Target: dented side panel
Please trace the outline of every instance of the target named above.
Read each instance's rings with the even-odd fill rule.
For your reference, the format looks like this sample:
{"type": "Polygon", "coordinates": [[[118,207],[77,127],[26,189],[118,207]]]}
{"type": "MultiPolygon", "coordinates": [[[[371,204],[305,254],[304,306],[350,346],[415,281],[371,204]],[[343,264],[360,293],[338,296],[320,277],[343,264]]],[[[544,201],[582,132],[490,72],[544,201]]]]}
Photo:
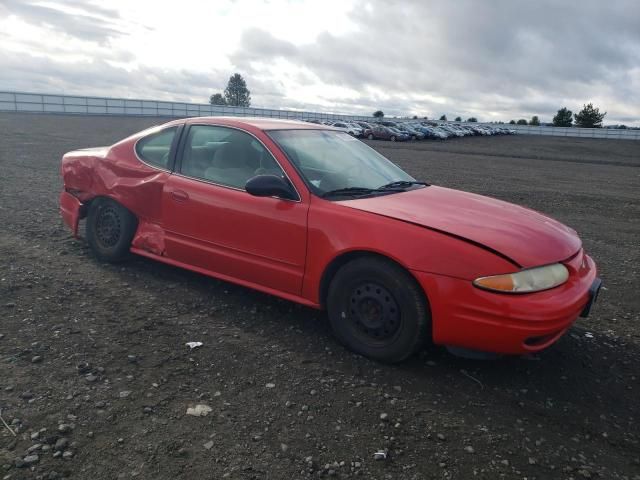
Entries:
{"type": "Polygon", "coordinates": [[[139,221],[137,231],[132,241],[132,247],[152,253],[156,255],[163,256],[165,252],[165,237],[164,228],[159,224],[146,220],[139,221]]]}
{"type": "Polygon", "coordinates": [[[82,204],[76,197],[65,191],[61,192],[59,202],[61,215],[65,224],[70,227],[75,238],[79,238],[78,232],[78,228],[81,212],[82,204]]]}
{"type": "Polygon", "coordinates": [[[145,250],[161,256],[164,251],[164,231],[162,227],[162,194],[164,185],[171,172],[151,167],[143,163],[135,156],[133,146],[138,137],[133,137],[124,142],[121,142],[112,147],[104,147],[70,152],[63,157],[61,168],[64,190],[60,198],[61,213],[65,222],[77,236],[78,222],[82,215],[81,205],[99,196],[112,198],[130,210],[138,219],[138,229],[132,243],[133,247],[145,250]]]}

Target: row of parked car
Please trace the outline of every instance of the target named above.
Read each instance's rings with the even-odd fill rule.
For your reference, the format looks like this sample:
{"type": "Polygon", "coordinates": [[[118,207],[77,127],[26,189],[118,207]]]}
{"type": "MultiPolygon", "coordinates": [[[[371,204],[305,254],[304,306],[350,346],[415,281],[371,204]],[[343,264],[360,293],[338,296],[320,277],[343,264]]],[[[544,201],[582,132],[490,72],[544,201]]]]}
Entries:
{"type": "Polygon", "coordinates": [[[475,125],[448,123],[440,123],[429,121],[405,121],[401,122],[385,121],[374,122],[356,121],[328,121],[310,120],[308,122],[328,125],[357,137],[372,139],[380,139],[392,141],[407,141],[412,140],[435,139],[443,140],[454,137],[504,135],[516,134],[515,130],[507,128],[482,125],[475,125]]]}

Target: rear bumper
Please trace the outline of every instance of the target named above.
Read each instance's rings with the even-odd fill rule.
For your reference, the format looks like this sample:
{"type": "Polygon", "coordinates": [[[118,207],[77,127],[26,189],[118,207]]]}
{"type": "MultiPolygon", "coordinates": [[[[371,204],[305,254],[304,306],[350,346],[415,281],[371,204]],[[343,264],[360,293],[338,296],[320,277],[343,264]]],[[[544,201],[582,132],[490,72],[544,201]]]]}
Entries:
{"type": "Polygon", "coordinates": [[[420,272],[413,272],[428,296],[432,315],[433,339],[436,344],[452,346],[481,351],[506,354],[522,354],[543,350],[555,342],[563,335],[579,316],[587,314],[596,296],[601,282],[597,278],[596,266],[592,259],[581,251],[564,263],[570,271],[570,278],[565,284],[550,290],[527,294],[503,294],[484,291],[473,286],[471,281],[420,272]]]}
{"type": "Polygon", "coordinates": [[[59,203],[61,216],[65,224],[72,229],[74,237],[79,238],[78,229],[79,221],[83,214],[83,204],[76,197],[65,191],[60,193],[59,203]]]}

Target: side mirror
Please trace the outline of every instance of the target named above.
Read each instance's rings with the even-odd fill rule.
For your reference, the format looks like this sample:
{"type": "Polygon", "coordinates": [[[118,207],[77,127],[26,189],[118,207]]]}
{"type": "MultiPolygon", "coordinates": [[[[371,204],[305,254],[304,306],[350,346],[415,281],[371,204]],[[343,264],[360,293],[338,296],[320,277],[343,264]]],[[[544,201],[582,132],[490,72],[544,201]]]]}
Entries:
{"type": "Polygon", "coordinates": [[[245,189],[249,194],[260,197],[277,197],[292,200],[297,200],[297,195],[294,189],[286,179],[275,175],[258,175],[249,179],[245,185],[245,189]]]}

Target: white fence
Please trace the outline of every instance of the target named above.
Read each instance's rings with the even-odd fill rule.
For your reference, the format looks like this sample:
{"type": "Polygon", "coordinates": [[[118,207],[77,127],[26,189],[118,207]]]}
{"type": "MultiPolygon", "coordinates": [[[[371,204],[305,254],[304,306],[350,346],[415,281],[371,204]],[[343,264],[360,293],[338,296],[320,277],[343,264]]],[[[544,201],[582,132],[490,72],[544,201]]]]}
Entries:
{"type": "MultiPolygon", "coordinates": [[[[11,112],[44,113],[99,115],[126,115],[180,117],[205,116],[253,116],[289,119],[322,120],[357,120],[372,121],[373,117],[287,110],[234,107],[191,103],[79,96],[40,94],[35,93],[0,91],[0,111],[11,112]]],[[[506,127],[514,129],[520,134],[562,136],[593,138],[640,140],[640,130],[618,129],[590,129],[586,128],[513,125],[482,124],[482,125],[506,127]]],[[[389,120],[398,121],[407,120],[394,118],[389,120]]]]}
{"type": "Polygon", "coordinates": [[[604,128],[588,128],[566,127],[538,126],[519,125],[507,124],[484,124],[482,125],[504,127],[516,130],[518,134],[541,135],[578,137],[593,138],[620,139],[636,140],[640,140],[640,130],[604,128]]]}
{"type": "Polygon", "coordinates": [[[371,120],[373,117],[334,114],[300,111],[237,107],[177,102],[77,96],[39,94],[31,93],[0,91],[0,111],[40,113],[86,114],[93,115],[127,115],[181,117],[202,116],[253,116],[289,119],[346,120],[371,120]]]}

